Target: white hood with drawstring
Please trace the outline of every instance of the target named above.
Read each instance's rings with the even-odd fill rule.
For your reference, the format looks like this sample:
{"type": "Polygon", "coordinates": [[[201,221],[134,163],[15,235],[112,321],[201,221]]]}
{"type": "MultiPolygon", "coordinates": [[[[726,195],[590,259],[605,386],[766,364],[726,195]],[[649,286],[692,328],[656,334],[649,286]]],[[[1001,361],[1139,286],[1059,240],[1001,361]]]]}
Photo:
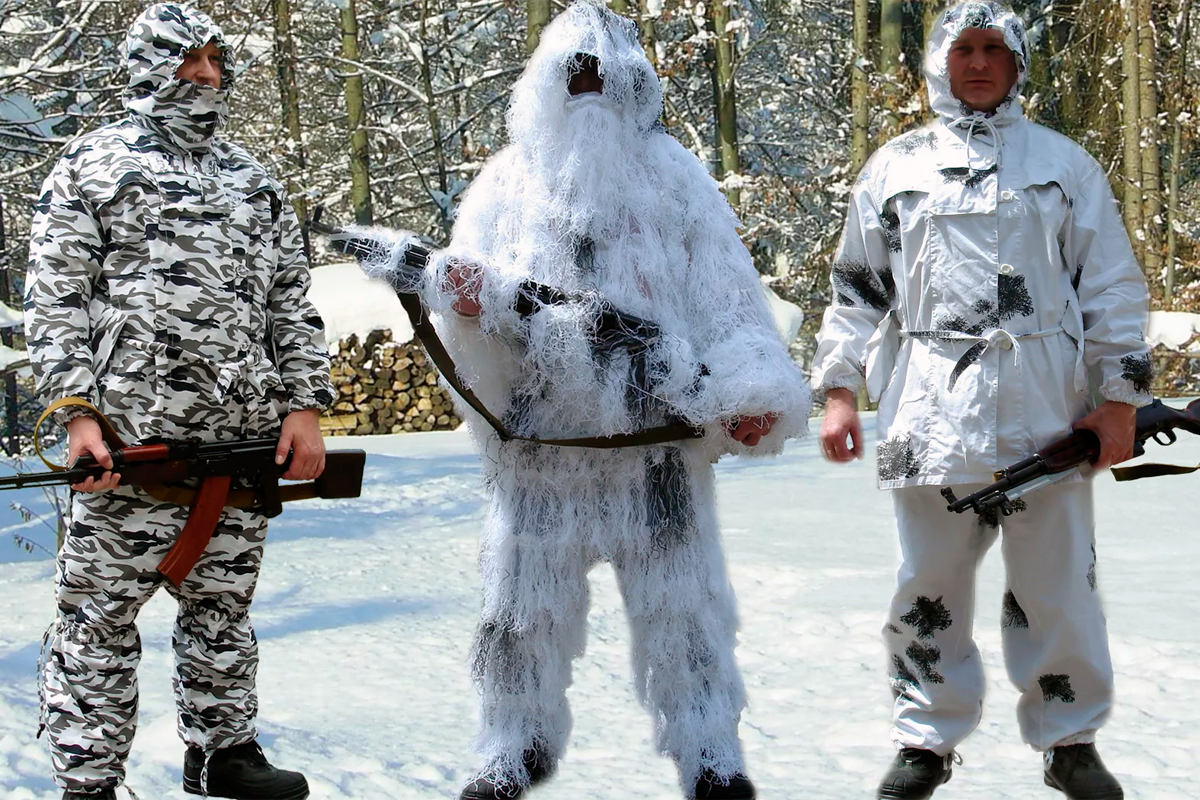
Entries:
{"type": "Polygon", "coordinates": [[[925,71],[935,121],[888,142],[871,157],[851,191],[846,225],[832,268],[834,300],[825,313],[811,379],[817,390],[866,387],[877,402],[879,487],[990,482],[992,473],[1062,436],[1101,399],[1141,406],[1150,402],[1151,363],[1144,337],[1149,296],[1104,171],[1078,144],[1024,117],[1018,98],[1026,78],[1030,50],[1021,19],[997,3],[972,1],[958,4],[943,14],[930,36],[925,71]],[[951,94],[947,65],[951,45],[968,27],[1000,29],[1017,60],[1018,78],[1008,97],[991,113],[972,111],[951,94]]]}

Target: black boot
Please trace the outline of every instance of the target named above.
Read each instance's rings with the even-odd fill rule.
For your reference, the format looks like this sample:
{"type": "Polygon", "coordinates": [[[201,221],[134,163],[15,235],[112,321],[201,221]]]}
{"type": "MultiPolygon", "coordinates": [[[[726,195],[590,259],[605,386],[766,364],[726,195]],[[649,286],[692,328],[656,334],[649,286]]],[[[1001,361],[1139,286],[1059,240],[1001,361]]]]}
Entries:
{"type": "Polygon", "coordinates": [[[754,800],[756,796],[754,785],[744,774],[739,773],[727,778],[722,778],[710,770],[704,770],[697,782],[693,797],[697,800],[754,800]]]}
{"type": "Polygon", "coordinates": [[[511,800],[522,795],[525,790],[543,781],[552,775],[556,766],[553,758],[536,749],[528,749],[523,752],[523,762],[530,779],[528,786],[523,786],[511,778],[503,778],[496,782],[484,776],[477,777],[462,790],[459,800],[511,800]]]}
{"type": "Polygon", "coordinates": [[[1093,743],[1052,747],[1044,773],[1044,783],[1061,791],[1071,800],[1123,800],[1124,794],[1120,784],[1106,768],[1099,757],[1093,743]]]}
{"type": "Polygon", "coordinates": [[[879,786],[877,796],[881,800],[924,800],[932,796],[936,788],[949,781],[952,774],[952,763],[957,757],[953,754],[940,756],[931,751],[917,748],[904,748],[897,755],[890,770],[886,773],[879,786]]]}
{"type": "Polygon", "coordinates": [[[208,761],[206,788],[201,783],[205,760],[203,749],[189,746],[185,757],[183,787],[188,794],[206,794],[211,797],[239,800],[302,800],[309,796],[309,788],[303,775],[297,772],[280,770],[270,765],[257,741],[242,744],[214,751],[208,761]]]}
{"type": "Polygon", "coordinates": [[[88,793],[68,790],[64,792],[62,800],[116,800],[115,788],[108,787],[95,792],[88,793]]]}

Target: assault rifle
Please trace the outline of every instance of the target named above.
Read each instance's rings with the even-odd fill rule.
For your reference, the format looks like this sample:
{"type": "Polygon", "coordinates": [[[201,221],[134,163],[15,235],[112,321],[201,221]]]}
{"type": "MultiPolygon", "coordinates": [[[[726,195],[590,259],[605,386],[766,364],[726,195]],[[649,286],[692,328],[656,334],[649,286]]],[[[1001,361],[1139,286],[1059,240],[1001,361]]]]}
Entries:
{"type": "MultiPolygon", "coordinates": [[[[414,331],[444,379],[466,403],[488,423],[502,441],[520,440],[548,445],[607,449],[656,444],[700,438],[704,432],[678,419],[650,428],[607,436],[589,436],[555,439],[516,435],[507,428],[458,377],[454,363],[432,323],[419,295],[425,272],[433,253],[409,233],[394,237],[367,229],[339,229],[320,222],[324,208],[317,206],[305,227],[328,238],[329,244],[340,252],[354,257],[361,266],[387,264],[383,269],[364,270],[388,281],[409,318],[414,331]]],[[[598,351],[607,352],[621,346],[630,353],[630,384],[640,390],[642,397],[652,399],[648,363],[651,347],[663,333],[655,323],[617,309],[611,302],[595,293],[572,293],[525,278],[519,284],[513,307],[522,318],[528,318],[546,306],[581,304],[594,309],[589,337],[598,351]]],[[[700,365],[700,376],[708,375],[707,366],[700,365]]]]}
{"type": "MultiPolygon", "coordinates": [[[[622,347],[634,352],[645,350],[661,336],[661,330],[655,323],[618,309],[609,301],[593,293],[571,292],[524,278],[519,284],[513,307],[522,318],[528,318],[545,306],[563,306],[573,304],[587,304],[595,307],[591,335],[592,341],[600,348],[605,350],[622,347]]],[[[362,262],[369,262],[390,251],[398,241],[365,229],[339,229],[322,222],[323,206],[317,206],[306,225],[311,231],[327,237],[331,247],[362,262]]],[[[391,273],[385,276],[398,295],[414,296],[433,253],[413,236],[402,244],[403,250],[391,273]]]]}
{"type": "MultiPolygon", "coordinates": [[[[998,509],[1006,516],[1014,512],[1013,501],[1037,489],[1064,479],[1084,464],[1095,460],[1100,452],[1100,442],[1095,432],[1081,429],[1039,451],[1030,457],[995,473],[995,482],[983,489],[958,499],[950,487],[942,488],[941,493],[948,503],[948,511],[958,513],[971,509],[980,515],[998,509]]],[[[1145,454],[1144,444],[1151,439],[1164,447],[1177,442],[1176,429],[1200,435],[1200,400],[1194,400],[1183,410],[1170,408],[1157,399],[1150,405],[1137,409],[1134,458],[1145,454]]],[[[1137,467],[1113,469],[1118,481],[1165,474],[1181,474],[1194,469],[1159,465],[1143,465],[1144,469],[1137,467]]]]}
{"type": "MultiPolygon", "coordinates": [[[[271,518],[281,513],[283,502],[311,498],[351,498],[360,496],[366,452],[359,450],[328,451],[324,472],[313,482],[280,485],[279,481],[290,465],[291,453],[282,465],[274,463],[278,439],[261,438],[220,443],[201,443],[193,441],[167,441],[150,444],[110,448],[114,473],[120,473],[122,484],[139,486],[157,500],[190,506],[192,510],[183,531],[157,569],[177,587],[189,573],[205,549],[225,506],[256,510],[271,518]],[[230,490],[233,479],[243,479],[256,487],[252,490],[230,490]],[[175,485],[189,479],[200,479],[198,490],[175,485]]],[[[67,468],[47,472],[20,474],[0,478],[0,490],[35,486],[72,485],[92,477],[99,478],[106,470],[89,454],[82,454],[67,468]]]]}

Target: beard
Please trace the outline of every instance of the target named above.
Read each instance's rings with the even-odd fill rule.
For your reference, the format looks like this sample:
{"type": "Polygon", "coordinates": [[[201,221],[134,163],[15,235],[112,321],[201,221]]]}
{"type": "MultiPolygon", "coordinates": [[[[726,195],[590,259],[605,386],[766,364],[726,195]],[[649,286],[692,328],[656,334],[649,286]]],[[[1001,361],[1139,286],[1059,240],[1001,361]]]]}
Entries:
{"type": "Polygon", "coordinates": [[[527,151],[533,163],[530,188],[543,206],[546,217],[555,220],[568,234],[598,238],[617,231],[624,220],[628,200],[645,181],[643,157],[646,145],[645,138],[633,123],[603,95],[588,94],[569,98],[557,118],[549,122],[527,151]]]}

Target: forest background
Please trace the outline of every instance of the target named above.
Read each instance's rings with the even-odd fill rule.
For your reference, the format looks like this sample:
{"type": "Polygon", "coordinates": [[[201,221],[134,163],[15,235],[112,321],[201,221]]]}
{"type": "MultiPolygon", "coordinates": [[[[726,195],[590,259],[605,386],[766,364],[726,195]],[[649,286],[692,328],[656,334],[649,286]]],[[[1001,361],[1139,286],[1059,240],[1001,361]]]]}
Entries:
{"type": "MultiPolygon", "coordinates": [[[[330,219],[411,229],[445,244],[461,194],[487,158],[505,144],[503,116],[511,87],[546,22],[566,4],[542,0],[195,0],[220,24],[236,48],[237,83],[227,137],[249,148],[286,187],[301,219],[321,203],[330,219]]],[[[807,321],[795,346],[804,361],[829,298],[828,272],[854,176],[874,148],[931,116],[920,71],[925,33],[945,4],[918,0],[610,0],[611,8],[636,20],[648,55],[663,80],[666,128],[707,165],[743,222],[743,238],[759,270],[778,294],[802,307],[807,321]]],[[[1106,168],[1158,309],[1200,311],[1200,63],[1192,34],[1200,4],[1185,0],[1019,0],[1013,4],[1028,26],[1035,55],[1023,102],[1028,116],[1080,142],[1106,168]]],[[[126,73],[122,47],[126,29],[148,0],[0,0],[0,302],[20,306],[31,213],[43,179],[72,137],[121,117],[126,73]]],[[[1159,391],[1197,386],[1200,359],[1163,354],[1159,391]]],[[[21,348],[19,325],[0,328],[4,346],[21,348]]],[[[7,399],[25,395],[12,369],[5,374],[7,399]]],[[[17,402],[5,402],[6,431],[18,430],[17,402]]],[[[316,268],[334,257],[315,241],[309,250],[316,268]]]]}

